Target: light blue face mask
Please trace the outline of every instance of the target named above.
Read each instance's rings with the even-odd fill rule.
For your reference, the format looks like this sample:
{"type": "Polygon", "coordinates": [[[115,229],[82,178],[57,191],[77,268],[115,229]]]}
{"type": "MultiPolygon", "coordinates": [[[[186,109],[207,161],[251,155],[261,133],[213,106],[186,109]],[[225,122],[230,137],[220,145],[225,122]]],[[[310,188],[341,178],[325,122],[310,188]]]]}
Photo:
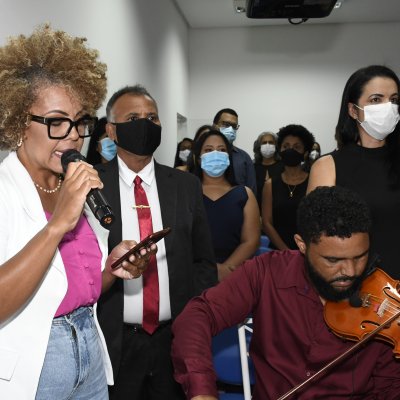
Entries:
{"type": "Polygon", "coordinates": [[[229,157],[228,153],[220,151],[211,151],[213,152],[204,153],[201,157],[201,167],[204,172],[211,177],[218,177],[222,176],[230,164],[229,157]]]}
{"type": "Polygon", "coordinates": [[[117,147],[115,143],[109,137],[105,137],[99,141],[100,145],[101,145],[101,149],[100,153],[102,157],[108,161],[112,160],[115,156],[117,152],[117,147]]]}
{"type": "Polygon", "coordinates": [[[231,126],[227,126],[229,127],[220,127],[220,131],[227,139],[230,143],[234,143],[233,142],[236,138],[237,130],[236,130],[231,126]]]}

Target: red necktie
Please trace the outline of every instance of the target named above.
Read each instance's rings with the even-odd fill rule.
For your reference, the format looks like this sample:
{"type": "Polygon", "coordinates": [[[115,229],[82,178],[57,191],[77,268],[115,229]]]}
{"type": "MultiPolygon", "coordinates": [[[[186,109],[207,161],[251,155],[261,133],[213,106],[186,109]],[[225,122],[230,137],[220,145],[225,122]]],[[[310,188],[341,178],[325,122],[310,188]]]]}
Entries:
{"type": "MultiPolygon", "coordinates": [[[[147,333],[152,334],[157,329],[159,322],[159,286],[156,256],[152,255],[147,268],[143,274],[143,323],[142,321],[143,328],[147,333]]],[[[134,180],[135,187],[134,191],[136,207],[138,218],[140,234],[140,240],[142,240],[153,232],[151,213],[146,194],[141,184],[142,180],[137,174],[134,180]]]]}

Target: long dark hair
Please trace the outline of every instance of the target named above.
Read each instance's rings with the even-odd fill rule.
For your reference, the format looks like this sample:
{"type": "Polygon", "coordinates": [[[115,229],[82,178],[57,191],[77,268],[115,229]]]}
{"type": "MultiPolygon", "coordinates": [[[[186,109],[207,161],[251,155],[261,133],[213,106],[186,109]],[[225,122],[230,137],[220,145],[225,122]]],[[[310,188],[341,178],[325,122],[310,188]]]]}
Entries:
{"type": "Polygon", "coordinates": [[[185,137],[179,143],[178,141],[175,157],[174,164],[174,168],[176,168],[178,166],[182,166],[188,164],[186,163],[185,163],[179,158],[180,146],[184,141],[188,141],[193,144],[193,140],[189,138],[185,137]]]}
{"type": "Polygon", "coordinates": [[[98,142],[100,138],[106,131],[107,118],[102,116],[98,121],[94,129],[89,142],[87,154],[86,158],[87,162],[93,165],[99,164],[102,162],[102,158],[100,154],[97,150],[98,142]]]}
{"type": "Polygon", "coordinates": [[[189,172],[191,172],[200,178],[201,182],[203,178],[203,171],[201,168],[201,160],[200,156],[201,150],[206,140],[211,136],[217,136],[221,138],[224,142],[227,148],[230,164],[226,171],[225,170],[224,176],[227,180],[232,186],[236,186],[237,183],[234,177],[233,163],[232,158],[232,146],[230,143],[222,133],[218,131],[213,129],[201,135],[195,143],[192,151],[194,163],[193,169],[189,172]]]}
{"type": "MultiPolygon", "coordinates": [[[[338,121],[336,128],[335,137],[339,149],[348,144],[353,143],[357,143],[359,139],[358,122],[349,115],[348,108],[349,103],[357,104],[361,96],[365,86],[373,79],[377,77],[392,79],[396,84],[399,92],[400,88],[400,81],[397,75],[388,67],[381,65],[373,65],[359,69],[351,75],[346,84],[343,92],[338,121]]],[[[389,167],[389,181],[391,187],[400,187],[400,124],[397,124],[395,129],[386,139],[386,144],[388,151],[386,161],[389,167]]]]}
{"type": "Polygon", "coordinates": [[[197,141],[200,136],[206,131],[213,129],[214,128],[210,125],[204,124],[206,125],[202,125],[197,129],[193,140],[196,141],[197,141]]]}

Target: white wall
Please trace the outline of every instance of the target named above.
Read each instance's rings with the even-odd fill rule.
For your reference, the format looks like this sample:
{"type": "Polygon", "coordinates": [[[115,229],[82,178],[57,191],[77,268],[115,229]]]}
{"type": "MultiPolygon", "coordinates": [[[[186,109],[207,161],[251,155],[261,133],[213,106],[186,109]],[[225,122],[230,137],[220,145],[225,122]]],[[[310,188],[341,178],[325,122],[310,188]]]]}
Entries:
{"type": "Polygon", "coordinates": [[[384,23],[386,24],[322,25],[277,26],[234,29],[198,29],[190,31],[190,44],[189,129],[192,136],[199,125],[210,122],[219,109],[227,107],[235,109],[239,115],[240,128],[236,144],[252,154],[253,143],[260,132],[267,130],[277,131],[281,127],[291,123],[302,124],[312,132],[320,143],[324,153],[335,149],[334,133],[343,89],[346,81],[352,72],[363,66],[382,63],[391,66],[399,75],[400,71],[400,53],[397,48],[400,35],[400,23],[384,23]]]}
{"type": "MultiPolygon", "coordinates": [[[[236,144],[252,154],[252,145],[258,134],[265,130],[275,131],[289,123],[301,123],[314,133],[326,153],[335,147],[334,133],[342,90],[349,75],[357,68],[374,63],[385,63],[400,74],[400,55],[397,44],[400,32],[400,23],[340,25],[289,25],[250,28],[214,29],[189,29],[171,0],[69,0],[64,2],[52,0],[0,0],[0,45],[4,44],[6,36],[22,33],[29,34],[37,24],[49,21],[56,28],[64,29],[71,34],[87,37],[89,45],[99,50],[103,61],[108,64],[109,89],[108,96],[126,84],[143,83],[158,101],[163,128],[162,144],[155,156],[160,162],[171,165],[174,157],[178,133],[176,113],[188,117],[188,136],[192,137],[199,124],[209,123],[218,109],[229,107],[238,110],[241,126],[236,144]]],[[[98,115],[105,114],[103,106],[98,115]]],[[[179,136],[187,136],[182,131],[179,136]]]]}
{"type": "MultiPolygon", "coordinates": [[[[36,25],[45,22],[50,22],[54,28],[62,29],[73,35],[88,37],[88,45],[99,50],[102,61],[108,65],[108,99],[113,92],[126,85],[138,83],[144,84],[158,102],[163,129],[161,145],[156,154],[157,161],[166,164],[173,164],[177,139],[177,112],[187,117],[188,91],[188,28],[184,20],[176,8],[172,0],[69,0],[65,1],[45,0],[0,0],[0,45],[4,45],[6,37],[22,33],[30,34],[36,25]]],[[[105,115],[105,104],[99,112],[99,116],[105,115]]]]}

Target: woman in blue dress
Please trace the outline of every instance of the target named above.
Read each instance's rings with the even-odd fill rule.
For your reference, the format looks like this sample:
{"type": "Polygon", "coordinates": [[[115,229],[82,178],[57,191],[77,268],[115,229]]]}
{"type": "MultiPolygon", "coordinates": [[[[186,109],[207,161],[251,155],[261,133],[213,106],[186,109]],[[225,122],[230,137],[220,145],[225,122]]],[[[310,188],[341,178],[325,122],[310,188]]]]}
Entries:
{"type": "Polygon", "coordinates": [[[223,134],[216,130],[212,130],[203,134],[194,145],[193,151],[195,163],[194,172],[202,181],[204,203],[210,226],[218,269],[219,281],[223,280],[226,276],[245,260],[253,256],[259,245],[260,235],[260,222],[258,205],[255,196],[251,190],[245,186],[235,184],[231,155],[231,146],[223,134]]]}

